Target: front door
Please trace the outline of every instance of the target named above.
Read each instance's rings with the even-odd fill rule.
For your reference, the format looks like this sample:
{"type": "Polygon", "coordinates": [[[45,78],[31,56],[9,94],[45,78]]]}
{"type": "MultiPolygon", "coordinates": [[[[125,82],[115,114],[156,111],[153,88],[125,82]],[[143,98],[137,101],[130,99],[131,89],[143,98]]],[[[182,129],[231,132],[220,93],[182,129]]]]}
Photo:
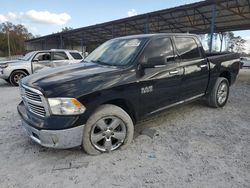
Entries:
{"type": "Polygon", "coordinates": [[[51,53],[49,52],[40,52],[36,54],[33,59],[31,63],[32,63],[32,71],[33,73],[38,72],[38,71],[43,69],[50,68],[52,67],[51,58],[51,53]]]}
{"type": "Polygon", "coordinates": [[[153,38],[149,43],[142,54],[140,58],[139,63],[143,64],[147,64],[147,62],[154,60],[165,59],[164,64],[159,66],[155,66],[154,68],[144,68],[144,75],[141,77],[139,85],[141,90],[141,103],[143,107],[144,114],[151,114],[161,110],[165,108],[174,103],[178,102],[179,98],[179,92],[181,80],[181,76],[183,73],[183,68],[179,67],[179,64],[175,62],[175,56],[174,52],[171,38],[167,37],[161,37],[159,38],[153,38]]]}

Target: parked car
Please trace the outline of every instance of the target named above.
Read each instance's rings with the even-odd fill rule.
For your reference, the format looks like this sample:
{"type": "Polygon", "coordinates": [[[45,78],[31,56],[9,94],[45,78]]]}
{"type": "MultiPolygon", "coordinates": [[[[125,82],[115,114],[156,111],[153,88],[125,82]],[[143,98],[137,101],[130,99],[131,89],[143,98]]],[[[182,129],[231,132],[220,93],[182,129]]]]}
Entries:
{"type": "Polygon", "coordinates": [[[99,154],[103,152],[108,152],[127,147],[133,139],[134,125],[145,117],[155,114],[174,106],[196,100],[200,98],[205,98],[210,106],[220,108],[226,104],[229,94],[229,88],[235,81],[239,71],[239,55],[234,53],[228,54],[210,54],[206,55],[197,36],[190,34],[148,34],[123,37],[109,40],[96,49],[85,59],[85,63],[43,71],[32,76],[27,77],[21,80],[21,95],[23,100],[18,106],[18,111],[21,117],[23,126],[31,139],[43,146],[55,148],[68,148],[82,146],[88,154],[99,154]]]}
{"type": "Polygon", "coordinates": [[[26,76],[45,68],[52,68],[64,65],[72,64],[81,62],[83,59],[82,55],[77,51],[73,50],[51,49],[53,50],[47,50],[35,51],[28,53],[23,57],[16,60],[4,61],[0,62],[0,78],[4,79],[8,82],[15,86],[19,86],[19,80],[26,76]]]}
{"type": "Polygon", "coordinates": [[[248,57],[241,57],[240,59],[241,63],[241,67],[244,68],[250,68],[250,58],[248,57]]]}

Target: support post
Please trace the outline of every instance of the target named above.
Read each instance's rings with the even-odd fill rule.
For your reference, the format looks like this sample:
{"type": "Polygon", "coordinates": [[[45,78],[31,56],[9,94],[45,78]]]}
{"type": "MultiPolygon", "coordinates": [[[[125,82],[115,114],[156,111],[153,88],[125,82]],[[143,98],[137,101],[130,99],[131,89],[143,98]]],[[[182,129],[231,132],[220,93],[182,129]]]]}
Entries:
{"type": "Polygon", "coordinates": [[[44,50],[48,49],[47,48],[47,41],[45,37],[44,42],[44,50]]]}
{"type": "Polygon", "coordinates": [[[115,38],[115,28],[113,24],[112,25],[112,38],[115,38]]]}
{"type": "Polygon", "coordinates": [[[222,48],[224,36],[223,32],[222,31],[220,41],[221,43],[220,48],[220,52],[222,52],[222,48]]]}
{"type": "Polygon", "coordinates": [[[148,34],[149,32],[149,15],[147,14],[145,25],[145,33],[148,34]]]}
{"type": "Polygon", "coordinates": [[[8,48],[8,52],[9,60],[11,56],[10,45],[10,41],[9,30],[8,29],[7,34],[8,48]]]}
{"type": "Polygon", "coordinates": [[[210,34],[210,38],[209,51],[211,52],[212,51],[213,41],[213,36],[215,31],[215,27],[216,13],[216,4],[214,3],[212,7],[212,14],[211,27],[210,25],[211,29],[210,34]]]}
{"type": "Polygon", "coordinates": [[[60,36],[60,49],[63,49],[63,38],[61,33],[60,36]]]}
{"type": "Polygon", "coordinates": [[[82,54],[84,57],[85,59],[85,55],[83,51],[84,51],[83,45],[84,41],[83,43],[84,39],[82,35],[81,42],[81,50],[82,54]]]}

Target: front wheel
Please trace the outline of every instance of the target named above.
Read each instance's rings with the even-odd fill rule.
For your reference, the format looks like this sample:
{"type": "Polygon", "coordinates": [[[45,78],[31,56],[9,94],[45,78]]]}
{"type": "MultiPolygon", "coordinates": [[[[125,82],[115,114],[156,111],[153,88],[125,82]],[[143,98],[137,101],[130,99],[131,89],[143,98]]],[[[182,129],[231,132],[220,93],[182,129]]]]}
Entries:
{"type": "Polygon", "coordinates": [[[19,85],[19,81],[23,78],[28,75],[25,71],[19,70],[12,72],[9,79],[11,84],[14,86],[18,86],[19,85]]]}
{"type": "Polygon", "coordinates": [[[110,152],[120,148],[124,149],[132,142],[133,138],[134,130],[134,126],[132,121],[129,115],[121,108],[117,106],[109,104],[106,104],[99,107],[91,116],[87,122],[84,129],[83,140],[83,147],[86,152],[91,155],[96,155],[105,152],[110,152]]]}
{"type": "Polygon", "coordinates": [[[209,106],[217,108],[225,106],[225,105],[227,102],[229,95],[229,83],[227,79],[222,77],[219,77],[216,82],[211,92],[208,97],[207,101],[209,106]]]}
{"type": "Polygon", "coordinates": [[[10,84],[10,80],[9,79],[5,79],[6,82],[10,84]]]}

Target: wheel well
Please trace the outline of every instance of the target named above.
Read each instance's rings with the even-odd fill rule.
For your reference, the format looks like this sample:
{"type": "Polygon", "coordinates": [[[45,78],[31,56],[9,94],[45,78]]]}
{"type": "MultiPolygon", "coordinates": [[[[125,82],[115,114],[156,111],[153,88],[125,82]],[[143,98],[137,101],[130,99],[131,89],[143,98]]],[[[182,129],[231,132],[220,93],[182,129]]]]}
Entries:
{"type": "Polygon", "coordinates": [[[128,101],[124,99],[113,99],[115,100],[111,100],[104,103],[102,104],[112,104],[118,106],[128,113],[128,114],[131,118],[134,124],[136,123],[136,117],[134,109],[132,104],[128,101]]]}
{"type": "Polygon", "coordinates": [[[16,71],[24,71],[28,76],[29,74],[29,72],[25,69],[16,69],[18,70],[13,70],[10,75],[8,79],[9,79],[12,73],[16,71]]]}
{"type": "Polygon", "coordinates": [[[227,79],[230,85],[231,85],[231,76],[230,72],[226,71],[224,72],[222,72],[219,77],[223,77],[227,79]]]}

